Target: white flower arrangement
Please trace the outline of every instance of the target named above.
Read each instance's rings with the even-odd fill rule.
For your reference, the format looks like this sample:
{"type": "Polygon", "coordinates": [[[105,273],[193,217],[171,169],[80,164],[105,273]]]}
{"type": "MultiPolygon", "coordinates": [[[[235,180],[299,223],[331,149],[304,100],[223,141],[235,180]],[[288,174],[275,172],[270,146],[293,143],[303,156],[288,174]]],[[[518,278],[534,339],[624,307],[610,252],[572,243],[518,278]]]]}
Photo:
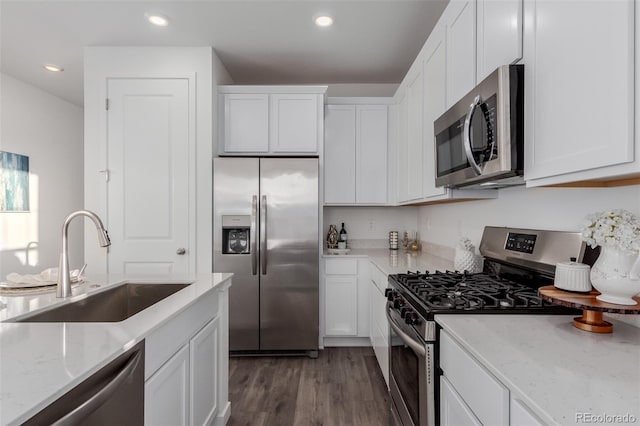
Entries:
{"type": "Polygon", "coordinates": [[[630,212],[622,209],[618,209],[610,211],[600,212],[587,216],[582,232],[582,239],[593,248],[597,246],[607,246],[631,252],[637,253],[640,249],[640,222],[636,216],[630,212]]]}

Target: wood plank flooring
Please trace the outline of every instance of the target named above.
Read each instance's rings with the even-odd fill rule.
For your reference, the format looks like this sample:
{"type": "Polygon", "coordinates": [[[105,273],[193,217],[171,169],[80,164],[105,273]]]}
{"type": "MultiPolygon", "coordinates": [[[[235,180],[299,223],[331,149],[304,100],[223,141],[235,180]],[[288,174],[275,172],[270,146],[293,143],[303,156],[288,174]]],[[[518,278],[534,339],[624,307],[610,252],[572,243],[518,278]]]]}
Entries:
{"type": "Polygon", "coordinates": [[[330,348],[320,351],[317,359],[302,357],[253,357],[231,358],[229,365],[229,395],[231,403],[231,416],[227,426],[340,426],[357,425],[376,426],[389,425],[389,398],[387,388],[371,347],[352,348],[330,348]]]}

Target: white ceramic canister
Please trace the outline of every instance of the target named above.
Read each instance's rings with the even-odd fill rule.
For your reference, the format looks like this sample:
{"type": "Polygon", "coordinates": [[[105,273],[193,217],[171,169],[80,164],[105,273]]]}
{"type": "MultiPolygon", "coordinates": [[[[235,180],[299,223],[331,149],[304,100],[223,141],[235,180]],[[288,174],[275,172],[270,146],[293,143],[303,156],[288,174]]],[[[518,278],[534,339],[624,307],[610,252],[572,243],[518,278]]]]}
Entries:
{"type": "Polygon", "coordinates": [[[588,265],[571,261],[573,262],[561,262],[556,264],[556,269],[554,282],[554,286],[559,289],[576,292],[590,292],[592,288],[590,277],[590,268],[588,265]]]}

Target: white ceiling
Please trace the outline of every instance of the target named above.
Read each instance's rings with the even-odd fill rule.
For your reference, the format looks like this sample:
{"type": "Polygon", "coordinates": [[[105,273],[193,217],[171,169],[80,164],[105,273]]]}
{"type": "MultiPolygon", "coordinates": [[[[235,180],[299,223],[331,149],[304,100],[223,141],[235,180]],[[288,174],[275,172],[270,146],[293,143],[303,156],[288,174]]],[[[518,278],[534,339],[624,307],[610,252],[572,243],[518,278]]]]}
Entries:
{"type": "Polygon", "coordinates": [[[353,83],[399,83],[413,61],[443,10],[448,0],[309,1],[305,0],[274,1],[216,0],[189,1],[57,0],[0,0],[0,71],[24,81],[78,105],[83,105],[82,70],[83,46],[213,46],[236,84],[320,84],[353,83]],[[145,12],[162,12],[170,18],[170,25],[165,28],[154,27],[145,21],[145,12]],[[329,13],[336,19],[332,28],[320,29],[311,20],[320,12],[329,13]],[[43,70],[42,63],[52,63],[61,66],[66,70],[58,75],[43,70]]]}

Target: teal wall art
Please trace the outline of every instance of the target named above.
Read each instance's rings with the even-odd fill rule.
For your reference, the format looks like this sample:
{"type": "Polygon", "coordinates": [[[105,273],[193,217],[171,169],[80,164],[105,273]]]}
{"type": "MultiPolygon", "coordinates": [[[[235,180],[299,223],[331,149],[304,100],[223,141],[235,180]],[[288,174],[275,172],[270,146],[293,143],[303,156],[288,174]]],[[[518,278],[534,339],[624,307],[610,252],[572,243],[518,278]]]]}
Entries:
{"type": "Polygon", "coordinates": [[[0,151],[0,212],[24,212],[29,211],[29,157],[24,155],[0,151]]]}

